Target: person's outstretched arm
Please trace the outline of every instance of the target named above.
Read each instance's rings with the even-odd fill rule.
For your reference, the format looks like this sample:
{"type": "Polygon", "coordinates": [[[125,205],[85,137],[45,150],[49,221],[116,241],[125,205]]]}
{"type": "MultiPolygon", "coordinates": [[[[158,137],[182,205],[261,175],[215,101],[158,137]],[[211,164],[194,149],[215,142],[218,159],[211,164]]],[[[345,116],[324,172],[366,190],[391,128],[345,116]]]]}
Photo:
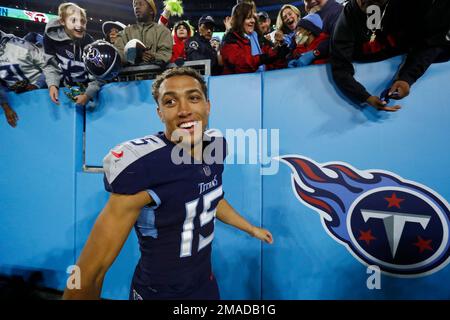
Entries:
{"type": "Polygon", "coordinates": [[[133,195],[127,195],[111,194],[111,195],[106,205],[97,219],[83,250],[77,262],[77,266],[80,268],[81,284],[81,289],[65,289],[63,299],[99,299],[101,293],[104,277],[107,271],[118,255],[141,211],[141,208],[152,201],[147,192],[143,191],[133,195]]]}
{"type": "Polygon", "coordinates": [[[233,207],[223,198],[218,204],[216,212],[216,216],[219,220],[223,222],[239,229],[247,233],[253,237],[257,238],[267,243],[272,244],[273,240],[272,234],[268,230],[261,228],[257,227],[249,223],[246,219],[239,215],[233,207]]]}
{"type": "Polygon", "coordinates": [[[444,47],[422,47],[420,48],[415,48],[408,53],[396,76],[395,81],[390,90],[390,94],[397,92],[397,96],[393,99],[401,99],[409,95],[410,88],[426,71],[429,67],[444,50],[444,47]]]}
{"type": "Polygon", "coordinates": [[[351,100],[359,104],[362,104],[366,102],[378,110],[394,112],[400,109],[400,105],[391,106],[387,106],[387,103],[376,96],[370,94],[363,85],[354,78],[355,70],[352,63],[356,40],[355,39],[354,30],[355,26],[350,25],[346,18],[345,9],[344,9],[337,21],[330,45],[330,62],[333,79],[335,84],[344,95],[351,100]]]}

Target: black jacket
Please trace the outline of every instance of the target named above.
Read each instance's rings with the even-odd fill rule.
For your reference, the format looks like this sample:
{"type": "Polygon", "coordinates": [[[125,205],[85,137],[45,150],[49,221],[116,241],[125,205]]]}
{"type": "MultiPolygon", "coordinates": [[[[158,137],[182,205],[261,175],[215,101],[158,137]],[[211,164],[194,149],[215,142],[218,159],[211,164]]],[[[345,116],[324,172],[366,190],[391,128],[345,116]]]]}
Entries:
{"type": "MultiPolygon", "coordinates": [[[[345,7],[337,22],[331,41],[331,64],[333,77],[337,86],[346,96],[358,102],[364,102],[371,96],[362,85],[354,79],[354,69],[351,61],[379,61],[403,53],[408,53],[407,58],[395,78],[406,81],[411,85],[422,76],[429,66],[442,51],[439,45],[439,40],[438,31],[446,28],[445,18],[447,14],[443,11],[439,13],[430,5],[432,1],[389,0],[381,26],[381,30],[377,30],[376,41],[371,43],[370,38],[372,33],[366,26],[366,14],[362,12],[355,0],[350,0],[345,7]],[[435,21],[436,16],[441,16],[443,21],[435,21]]],[[[441,9],[448,7],[447,0],[434,0],[435,5],[439,4],[441,9]]]]}
{"type": "Polygon", "coordinates": [[[192,37],[188,39],[185,43],[186,61],[205,60],[211,60],[211,71],[213,75],[220,74],[220,67],[218,63],[217,52],[211,45],[209,40],[197,33],[192,37]]]}
{"type": "MultiPolygon", "coordinates": [[[[334,0],[328,0],[327,2],[317,13],[321,18],[323,22],[323,26],[322,31],[327,34],[331,36],[335,28],[336,23],[343,9],[343,5],[339,3],[334,0]]],[[[324,58],[329,58],[330,38],[326,40],[322,41],[319,45],[317,49],[320,53],[317,59],[324,58]]]]}

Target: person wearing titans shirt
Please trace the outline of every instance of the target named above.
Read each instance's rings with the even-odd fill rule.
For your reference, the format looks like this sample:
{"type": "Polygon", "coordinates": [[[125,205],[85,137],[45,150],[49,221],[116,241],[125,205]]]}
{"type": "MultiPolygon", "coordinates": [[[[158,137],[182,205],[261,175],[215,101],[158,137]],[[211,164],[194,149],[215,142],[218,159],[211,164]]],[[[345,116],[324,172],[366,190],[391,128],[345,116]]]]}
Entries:
{"type": "Polygon", "coordinates": [[[33,44],[21,38],[15,36],[11,34],[7,34],[0,30],[0,107],[3,109],[6,119],[10,126],[16,127],[19,117],[10,105],[7,98],[6,91],[13,91],[16,93],[21,93],[45,87],[45,75],[46,61],[42,50],[33,44]]]}
{"type": "Polygon", "coordinates": [[[210,108],[205,81],[194,69],[182,67],[167,70],[154,81],[152,93],[158,106],[157,111],[161,120],[165,125],[165,131],[123,143],[112,149],[104,158],[105,186],[111,195],[95,224],[77,263],[81,273],[81,289],[65,289],[63,299],[99,299],[105,274],[119,253],[133,226],[138,236],[141,257],[136,267],[131,285],[129,298],[133,300],[170,299],[198,299],[211,300],[221,298],[211,265],[211,246],[214,235],[215,218],[265,242],[272,243],[274,239],[268,230],[254,226],[236,212],[225,199],[222,184],[222,175],[226,153],[226,142],[216,129],[207,130],[210,108]]]}

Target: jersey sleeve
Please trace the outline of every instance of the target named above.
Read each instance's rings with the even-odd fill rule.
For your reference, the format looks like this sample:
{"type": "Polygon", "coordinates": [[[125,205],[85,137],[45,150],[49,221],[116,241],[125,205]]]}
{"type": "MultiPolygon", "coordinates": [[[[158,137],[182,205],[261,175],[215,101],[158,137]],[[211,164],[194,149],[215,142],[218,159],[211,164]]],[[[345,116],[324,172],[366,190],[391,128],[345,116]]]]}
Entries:
{"type": "MultiPolygon", "coordinates": [[[[119,145],[112,149],[103,159],[104,177],[104,182],[106,191],[114,193],[131,195],[143,191],[147,191],[160,182],[157,175],[159,171],[158,154],[157,150],[163,148],[166,144],[162,140],[155,136],[148,136],[141,139],[126,142],[119,145]]],[[[151,197],[157,202],[154,196],[151,197]]]]}

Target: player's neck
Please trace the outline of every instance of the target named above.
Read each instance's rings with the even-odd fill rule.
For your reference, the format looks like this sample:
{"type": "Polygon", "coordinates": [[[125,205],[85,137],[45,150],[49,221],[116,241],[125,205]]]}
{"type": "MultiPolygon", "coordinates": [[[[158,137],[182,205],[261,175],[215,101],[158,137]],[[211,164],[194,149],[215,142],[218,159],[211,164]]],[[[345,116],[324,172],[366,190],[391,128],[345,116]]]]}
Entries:
{"type": "Polygon", "coordinates": [[[200,162],[204,161],[203,160],[203,141],[200,141],[200,142],[194,145],[190,148],[190,154],[192,158],[200,162]]]}
{"type": "Polygon", "coordinates": [[[181,147],[186,151],[187,151],[192,158],[199,162],[203,162],[203,140],[201,140],[197,143],[193,145],[183,145],[183,143],[182,142],[178,142],[172,141],[172,139],[168,136],[167,132],[164,132],[164,135],[167,140],[181,147]]]}

